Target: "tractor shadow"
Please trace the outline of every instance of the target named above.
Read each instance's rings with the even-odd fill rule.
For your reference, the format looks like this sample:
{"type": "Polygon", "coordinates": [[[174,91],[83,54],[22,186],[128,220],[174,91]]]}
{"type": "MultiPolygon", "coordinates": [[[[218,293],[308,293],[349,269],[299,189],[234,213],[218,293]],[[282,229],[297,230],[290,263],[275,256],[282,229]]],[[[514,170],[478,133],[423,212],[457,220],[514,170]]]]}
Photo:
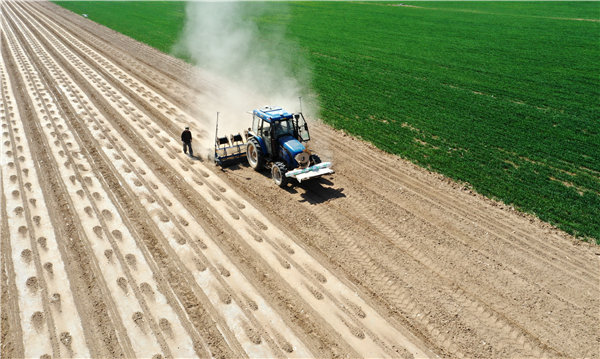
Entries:
{"type": "MultiPolygon", "coordinates": [[[[299,202],[303,203],[316,204],[327,202],[327,201],[346,197],[344,193],[344,188],[334,188],[333,182],[324,177],[311,179],[299,184],[294,178],[284,187],[279,189],[293,195],[300,195],[299,202]]],[[[233,162],[221,167],[221,171],[231,176],[238,176],[247,180],[251,179],[243,173],[247,170],[254,170],[245,162],[233,162]]],[[[270,171],[262,170],[258,173],[266,178],[276,188],[271,179],[270,171]]]]}
{"type": "Polygon", "coordinates": [[[333,182],[325,178],[321,177],[322,178],[308,180],[307,182],[288,185],[289,189],[285,188],[286,191],[290,192],[289,188],[296,193],[300,192],[296,188],[305,190],[300,195],[302,199],[298,202],[305,202],[314,205],[341,198],[345,198],[344,188],[335,188],[333,182]]]}
{"type": "MultiPolygon", "coordinates": [[[[248,181],[252,180],[250,176],[248,176],[247,171],[254,171],[246,162],[233,162],[229,163],[225,163],[224,165],[214,165],[217,170],[230,176],[238,177],[248,181]]],[[[264,176],[270,179],[270,176],[267,176],[267,174],[261,171],[257,172],[264,176]]]]}

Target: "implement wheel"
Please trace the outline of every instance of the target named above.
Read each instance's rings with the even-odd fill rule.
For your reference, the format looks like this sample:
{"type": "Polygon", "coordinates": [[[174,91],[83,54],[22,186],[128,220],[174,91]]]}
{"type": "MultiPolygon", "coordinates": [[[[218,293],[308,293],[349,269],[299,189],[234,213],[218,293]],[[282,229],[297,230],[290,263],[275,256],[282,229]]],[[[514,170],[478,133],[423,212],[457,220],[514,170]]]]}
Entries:
{"type": "Polygon", "coordinates": [[[285,187],[288,181],[288,178],[284,175],[287,171],[287,169],[286,165],[282,162],[276,162],[272,164],[271,170],[272,178],[276,185],[280,187],[285,187]]]}
{"type": "Polygon", "coordinates": [[[248,162],[251,167],[257,171],[261,170],[265,164],[264,154],[263,156],[262,150],[258,142],[254,137],[248,141],[247,145],[246,154],[248,162]]]}

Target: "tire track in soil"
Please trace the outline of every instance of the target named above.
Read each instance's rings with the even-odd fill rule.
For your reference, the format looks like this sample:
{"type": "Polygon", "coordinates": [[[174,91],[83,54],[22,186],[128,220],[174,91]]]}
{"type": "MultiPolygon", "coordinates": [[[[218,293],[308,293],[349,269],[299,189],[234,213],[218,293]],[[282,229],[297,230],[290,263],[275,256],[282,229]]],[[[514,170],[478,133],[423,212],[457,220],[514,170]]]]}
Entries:
{"type": "MultiPolygon", "coordinates": [[[[541,269],[529,265],[530,260],[525,256],[511,247],[502,247],[503,250],[507,248],[512,250],[511,254],[507,256],[516,264],[507,268],[514,272],[521,274],[524,279],[532,283],[536,286],[542,285],[547,288],[555,291],[558,289],[564,291],[564,283],[567,279],[556,281],[556,268],[549,272],[546,276],[532,280],[527,277],[526,273],[537,272],[541,270],[548,271],[543,265],[541,269]],[[516,262],[512,257],[522,257],[522,260],[516,262]]],[[[443,211],[437,219],[432,215],[433,210],[422,205],[417,207],[413,205],[405,209],[414,214],[428,220],[432,224],[442,230],[457,236],[467,238],[473,235],[467,231],[456,228],[457,221],[450,225],[447,219],[443,219],[443,211]]],[[[561,295],[556,294],[560,299],[571,301],[580,305],[584,305],[594,298],[592,296],[584,299],[580,295],[572,291],[567,299],[561,295]]],[[[484,248],[480,245],[470,246],[475,250],[485,252],[492,252],[487,255],[493,258],[495,253],[497,256],[498,247],[493,247],[488,249],[493,242],[487,240],[487,247],[484,248]]],[[[492,235],[499,239],[502,234],[487,230],[490,232],[480,232],[483,239],[487,238],[492,235]]],[[[592,268],[586,277],[592,278],[595,276],[594,269],[597,273],[598,268],[592,268]]],[[[372,186],[372,191],[376,193],[383,192],[378,186],[372,186]]],[[[396,200],[394,203],[402,208],[406,207],[396,200]]],[[[433,208],[437,208],[441,205],[430,202],[433,208]]],[[[558,273],[570,274],[561,268],[558,273]]],[[[593,264],[596,261],[592,256],[589,262],[593,264]]],[[[592,284],[587,280],[583,280],[583,284],[592,284]]],[[[357,180],[364,183],[364,179],[357,178],[357,180]]],[[[361,162],[356,164],[362,166],[365,162],[361,162]]],[[[386,182],[390,182],[390,179],[382,179],[386,182]]],[[[585,287],[580,291],[586,293],[585,287]]],[[[416,193],[414,187],[411,191],[416,193]]],[[[424,198],[420,194],[419,199],[424,198]]],[[[575,254],[569,253],[570,257],[575,254]]],[[[470,220],[469,223],[475,223],[470,220]]],[[[342,149],[341,153],[345,153],[342,149]]]]}
{"type": "MultiPolygon", "coordinates": [[[[566,273],[589,284],[596,284],[586,278],[594,276],[596,269],[587,261],[581,260],[575,256],[573,260],[567,261],[563,259],[578,253],[572,251],[568,251],[551,243],[541,241],[538,237],[525,232],[519,228],[510,228],[492,215],[489,210],[477,211],[468,211],[457,206],[449,196],[432,187],[427,188],[428,196],[423,195],[420,189],[421,183],[417,183],[403,167],[384,162],[380,157],[368,158],[359,152],[354,152],[352,157],[345,155],[354,149],[346,145],[340,143],[335,145],[341,149],[335,153],[343,156],[348,160],[371,171],[380,172],[384,170],[388,175],[380,179],[383,181],[396,184],[400,183],[421,199],[435,206],[439,206],[444,210],[448,210],[457,217],[472,219],[472,223],[478,226],[486,225],[488,229],[496,229],[498,238],[506,241],[510,239],[528,253],[537,257],[560,271],[564,267],[568,267],[572,270],[566,273]],[[542,247],[557,251],[552,263],[545,258],[547,254],[539,250],[542,247]],[[540,244],[535,247],[523,241],[519,235],[531,242],[540,244]],[[560,261],[560,265],[553,263],[560,261]]],[[[331,132],[318,127],[316,131],[323,135],[323,142],[332,136],[331,132]]]]}
{"type": "MultiPolygon", "coordinates": [[[[417,318],[434,339],[437,344],[442,346],[442,350],[449,352],[452,356],[461,357],[465,357],[465,353],[459,352],[455,346],[452,346],[451,338],[441,333],[444,327],[428,323],[426,318],[421,319],[419,314],[425,311],[423,307],[419,306],[418,301],[405,290],[401,287],[412,287],[402,280],[391,277],[389,273],[394,273],[395,271],[386,271],[380,262],[380,258],[376,260],[372,258],[368,254],[353,238],[353,234],[349,234],[344,228],[349,228],[348,224],[340,224],[339,221],[331,217],[326,210],[321,207],[316,207],[311,209],[316,213],[319,220],[323,222],[331,232],[334,238],[341,239],[347,242],[344,250],[347,254],[346,260],[352,262],[359,262],[362,269],[366,271],[366,274],[378,290],[378,295],[382,296],[391,301],[391,306],[396,308],[401,311],[407,313],[406,316],[412,318],[417,318]]],[[[352,214],[350,222],[356,223],[356,214],[352,214]]],[[[309,204],[312,198],[317,196],[309,196],[308,197],[309,204]]],[[[322,202],[320,199],[313,203],[322,202]]],[[[363,221],[358,222],[362,224],[363,221]]]]}
{"type": "MultiPolygon", "coordinates": [[[[509,348],[513,350],[519,346],[523,347],[525,353],[533,351],[536,356],[556,354],[555,350],[546,346],[537,338],[499,313],[490,308],[486,302],[465,291],[460,284],[453,281],[441,272],[432,261],[425,257],[413,247],[401,245],[399,248],[426,270],[432,272],[433,276],[437,276],[449,291],[446,295],[450,302],[457,302],[461,304],[461,313],[468,309],[471,313],[471,320],[479,321],[484,324],[488,332],[486,336],[489,342],[497,341],[498,343],[495,347],[501,350],[509,348]],[[536,350],[527,340],[536,344],[540,348],[536,350]],[[551,353],[542,353],[541,350],[549,350],[551,353]]],[[[350,218],[354,218],[353,222],[373,227],[378,233],[377,238],[390,240],[394,238],[394,232],[377,220],[372,220],[371,212],[365,210],[361,203],[349,197],[348,202],[356,207],[348,211],[332,204],[333,210],[344,214],[350,218]]],[[[392,269],[394,265],[386,258],[380,258],[380,263],[392,269]]],[[[364,253],[364,249],[353,243],[358,252],[364,253]]],[[[443,342],[452,343],[448,338],[443,342]]],[[[403,243],[396,241],[394,244],[403,243]]],[[[437,287],[442,288],[438,283],[437,287]]],[[[390,269],[388,273],[394,271],[390,269]]]]}
{"type": "MultiPolygon", "coordinates": [[[[439,250],[438,261],[429,258],[413,244],[420,241],[428,241],[427,237],[411,238],[406,236],[407,231],[401,236],[400,231],[396,231],[381,219],[374,216],[375,210],[371,208],[365,208],[365,203],[357,201],[355,197],[348,197],[347,202],[356,208],[358,212],[382,232],[382,238],[390,240],[390,245],[408,253],[421,263],[430,268],[436,268],[436,262],[442,264],[437,271],[439,276],[444,276],[439,272],[458,274],[456,281],[448,280],[463,291],[468,292],[464,284],[470,283],[474,287],[486,288],[483,290],[479,290],[477,295],[470,294],[469,297],[481,298],[477,300],[487,307],[491,307],[492,312],[498,312],[503,321],[510,323],[522,334],[517,335],[513,330],[505,329],[505,335],[513,336],[519,343],[526,340],[520,336],[524,335],[535,341],[544,341],[537,338],[525,328],[527,321],[527,314],[523,313],[501,313],[507,308],[498,301],[508,302],[513,299],[501,292],[491,283],[477,277],[477,273],[469,273],[470,267],[469,263],[448,263],[443,261],[444,257],[464,258],[470,249],[467,243],[462,242],[461,237],[456,235],[450,238],[455,241],[452,245],[439,250]],[[455,247],[457,242],[462,243],[463,247],[455,247]],[[444,269],[444,265],[451,265],[444,269]]],[[[543,294],[536,301],[545,301],[548,307],[554,307],[556,312],[569,309],[584,312],[583,307],[568,301],[555,293],[549,293],[553,298],[547,300],[543,294]]],[[[520,286],[534,286],[537,293],[548,291],[536,283],[524,283],[529,279],[521,275],[521,281],[512,278],[518,273],[501,268],[506,274],[499,272],[494,275],[501,282],[510,287],[515,282],[520,286]],[[507,279],[502,278],[508,275],[507,279]]],[[[483,308],[476,306],[476,311],[487,318],[494,317],[488,313],[490,309],[483,308]]],[[[595,318],[589,314],[587,322],[588,326],[592,326],[595,318]]],[[[431,236],[433,240],[437,237],[435,233],[427,233],[425,229],[421,231],[427,236],[431,236]]],[[[508,290],[512,293],[518,293],[520,288],[516,286],[508,290]]],[[[397,213],[410,213],[405,208],[396,209],[397,213]]],[[[558,327],[551,327],[546,329],[547,332],[558,331],[558,327]]],[[[447,232],[441,227],[436,227],[443,236],[447,232]]],[[[490,258],[481,256],[480,262],[490,258]]],[[[488,323],[490,327],[496,323],[488,323]]]]}

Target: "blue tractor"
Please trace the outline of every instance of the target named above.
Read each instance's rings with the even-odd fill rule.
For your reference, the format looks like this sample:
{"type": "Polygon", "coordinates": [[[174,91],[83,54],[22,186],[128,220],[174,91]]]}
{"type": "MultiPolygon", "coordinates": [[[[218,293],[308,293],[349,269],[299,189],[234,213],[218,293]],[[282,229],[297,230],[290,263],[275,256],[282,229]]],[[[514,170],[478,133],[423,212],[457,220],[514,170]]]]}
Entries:
{"type": "Polygon", "coordinates": [[[231,139],[217,137],[215,149],[215,161],[221,165],[225,160],[239,158],[244,154],[242,147],[245,143],[245,153],[248,163],[253,169],[260,171],[266,168],[270,168],[273,181],[280,187],[286,186],[290,179],[295,178],[298,182],[332,173],[331,162],[322,162],[316,154],[312,154],[303,144],[310,140],[308,126],[302,113],[290,113],[279,107],[266,107],[253,110],[253,119],[252,126],[243,136],[239,135],[231,136],[231,139]]]}
{"type": "Polygon", "coordinates": [[[259,171],[266,167],[270,168],[273,181],[280,187],[284,187],[290,179],[294,178],[300,182],[307,179],[318,177],[328,174],[333,173],[330,162],[322,162],[316,154],[311,154],[302,143],[310,140],[308,126],[302,113],[291,114],[279,107],[266,107],[253,110],[253,120],[252,127],[248,132],[248,139],[246,149],[246,155],[249,165],[256,170],[259,171]]]}

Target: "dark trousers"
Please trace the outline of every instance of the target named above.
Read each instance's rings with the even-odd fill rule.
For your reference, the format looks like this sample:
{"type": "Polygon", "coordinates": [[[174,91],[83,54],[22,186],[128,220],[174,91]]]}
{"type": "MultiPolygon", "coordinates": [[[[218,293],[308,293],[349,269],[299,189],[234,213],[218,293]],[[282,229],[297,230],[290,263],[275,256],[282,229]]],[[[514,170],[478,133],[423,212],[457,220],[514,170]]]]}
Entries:
{"type": "Polygon", "coordinates": [[[192,156],[193,156],[193,152],[191,142],[183,142],[183,152],[187,154],[189,149],[189,155],[192,156]]]}

